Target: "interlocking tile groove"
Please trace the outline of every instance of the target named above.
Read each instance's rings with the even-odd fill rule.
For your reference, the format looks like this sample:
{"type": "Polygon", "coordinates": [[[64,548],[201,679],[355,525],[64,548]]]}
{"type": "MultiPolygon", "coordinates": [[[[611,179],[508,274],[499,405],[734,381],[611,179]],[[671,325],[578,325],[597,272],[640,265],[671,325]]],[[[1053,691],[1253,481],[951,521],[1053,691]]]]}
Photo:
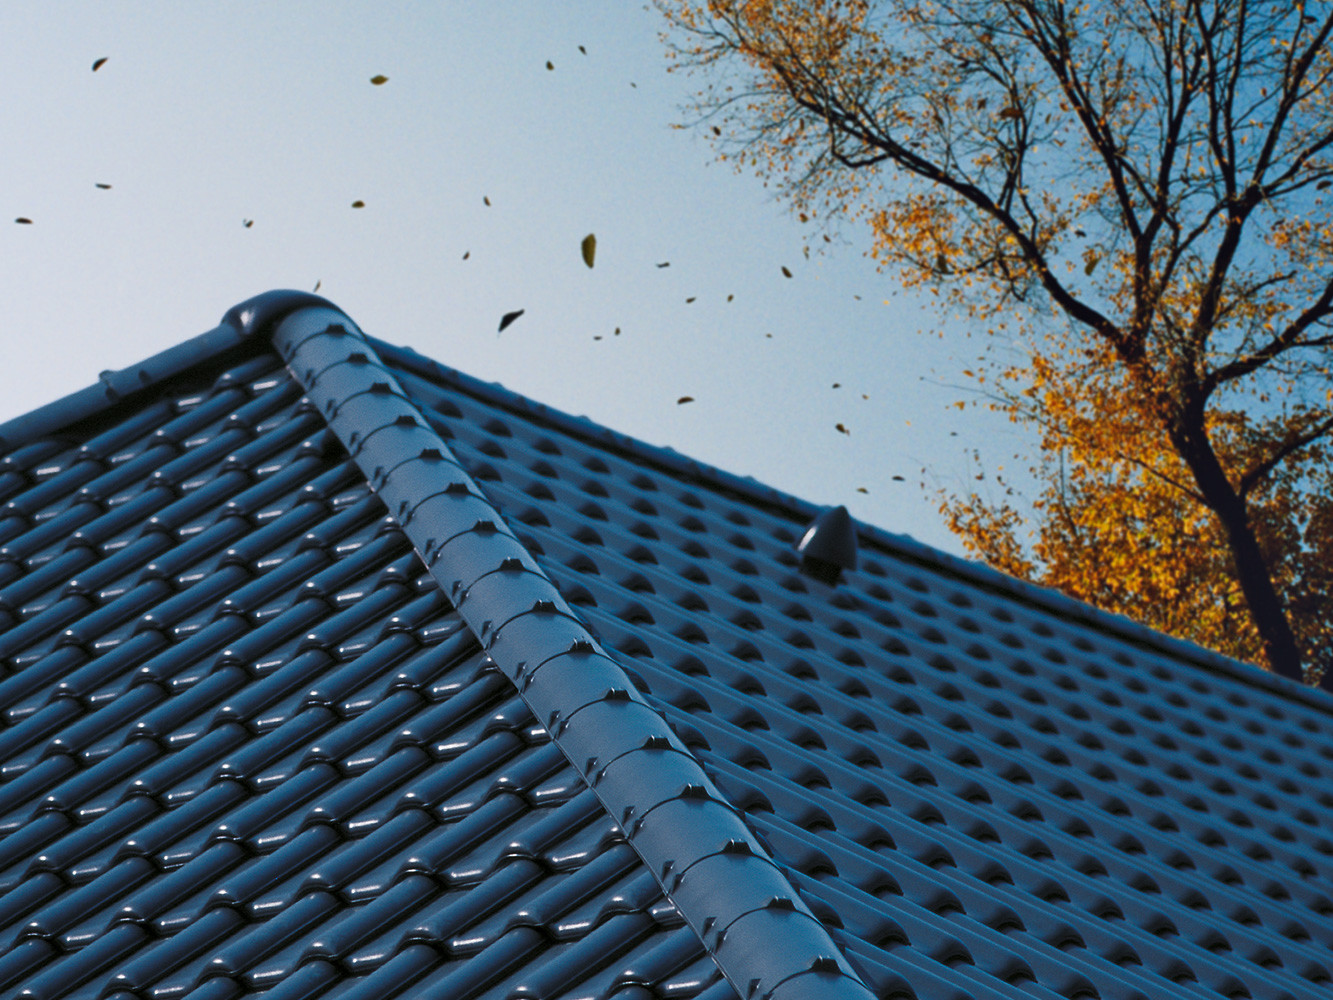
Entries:
{"type": "Polygon", "coordinates": [[[429,423],[347,317],[331,309],[310,308],[288,315],[273,332],[273,343],[420,554],[500,670],[518,685],[530,707],[614,818],[626,829],[631,843],[667,892],[698,863],[721,852],[731,852],[739,862],[732,879],[690,898],[682,911],[742,995],[778,999],[801,996],[811,981],[827,997],[870,995],[838,949],[695,759],[586,628],[429,423]],[[771,907],[761,910],[744,908],[731,886],[753,880],[772,883],[771,907]],[[562,684],[533,683],[538,677],[561,669],[562,684]],[[593,663],[594,669],[567,669],[569,659],[593,663]]]}

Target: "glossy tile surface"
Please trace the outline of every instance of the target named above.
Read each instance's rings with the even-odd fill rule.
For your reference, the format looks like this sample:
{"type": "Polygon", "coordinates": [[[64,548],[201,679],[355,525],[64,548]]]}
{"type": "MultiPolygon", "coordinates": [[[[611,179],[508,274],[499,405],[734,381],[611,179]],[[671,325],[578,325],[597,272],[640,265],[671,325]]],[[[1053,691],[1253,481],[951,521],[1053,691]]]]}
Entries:
{"type": "Polygon", "coordinates": [[[30,997],[323,996],[500,996],[539,984],[541,996],[697,996],[719,981],[716,966],[507,680],[494,669],[393,521],[275,356],[269,352],[173,386],[130,411],[9,456],[3,471],[0,673],[0,992],[30,997]]]}
{"type": "Polygon", "coordinates": [[[1333,744],[1327,699],[861,525],[857,568],[832,583],[802,569],[795,546],[816,508],[558,413],[347,329],[328,333],[327,303],[305,303],[309,328],[277,339],[291,372],[265,340],[223,326],[206,336],[213,362],[184,351],[142,392],[119,372],[106,399],[86,389],[63,427],[58,407],[6,427],[0,489],[0,993],[36,997],[188,997],[706,998],[748,997],[802,1000],[863,980],[879,998],[1307,998],[1328,996],[1333,942],[1333,744]]]}
{"type": "MultiPolygon", "coordinates": [[[[645,699],[671,722],[877,994],[928,997],[1311,997],[1328,995],[1333,929],[1333,751],[1328,696],[1272,680],[1238,664],[1229,675],[1137,643],[1137,632],[1075,622],[986,571],[966,573],[879,532],[862,532],[859,569],[831,587],[800,571],[794,547],[811,515],[736,481],[531,406],[507,406],[496,390],[397,353],[402,384],[435,414],[443,434],[591,629],[631,672],[645,699]]],[[[672,893],[684,905],[689,878],[672,893]]]]}

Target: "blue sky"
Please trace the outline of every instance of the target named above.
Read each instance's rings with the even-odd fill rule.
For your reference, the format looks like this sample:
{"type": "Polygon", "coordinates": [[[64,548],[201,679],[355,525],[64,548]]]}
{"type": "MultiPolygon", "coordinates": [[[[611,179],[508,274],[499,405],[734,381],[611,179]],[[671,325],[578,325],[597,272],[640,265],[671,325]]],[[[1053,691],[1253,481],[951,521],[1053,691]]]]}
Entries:
{"type": "Polygon", "coordinates": [[[0,420],[19,414],[213,326],[231,304],[272,287],[319,288],[370,333],[616,429],[825,504],[846,503],[857,518],[959,552],[936,511],[935,489],[974,487],[973,447],[1003,465],[1020,444],[1002,419],[951,404],[969,396],[956,386],[985,343],[932,304],[903,294],[865,258],[866,238],[851,224],[828,246],[755,179],[717,163],[703,136],[671,127],[698,81],[667,73],[656,12],[612,0],[400,3],[234,2],[44,2],[0,4],[3,157],[0,167],[0,262],[7,286],[0,420]],[[578,244],[589,231],[598,237],[596,268],[583,266],[578,244]],[[498,317],[518,308],[526,314],[498,337],[498,317]]]}

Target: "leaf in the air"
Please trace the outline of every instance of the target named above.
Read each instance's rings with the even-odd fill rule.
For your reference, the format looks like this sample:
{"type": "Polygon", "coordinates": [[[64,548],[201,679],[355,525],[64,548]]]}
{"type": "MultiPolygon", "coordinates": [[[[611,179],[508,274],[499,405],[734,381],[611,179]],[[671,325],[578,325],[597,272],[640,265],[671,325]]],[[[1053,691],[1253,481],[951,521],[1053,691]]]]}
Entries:
{"type": "Polygon", "coordinates": [[[15,219],[15,223],[19,224],[28,225],[33,224],[31,219],[26,217],[19,217],[15,219]]]}
{"type": "Polygon", "coordinates": [[[729,302],[733,301],[734,297],[734,294],[728,294],[726,301],[729,302]]]}
{"type": "Polygon", "coordinates": [[[587,54],[586,48],[581,44],[577,46],[579,51],[586,56],[587,54]]]}
{"type": "Polygon", "coordinates": [[[786,266],[782,266],[781,269],[783,275],[787,278],[792,278],[792,273],[786,266]]]}
{"type": "Polygon", "coordinates": [[[864,487],[858,487],[857,490],[858,493],[867,494],[869,493],[868,489],[864,487]]]}
{"type": "Polygon", "coordinates": [[[841,423],[836,423],[835,427],[837,431],[845,435],[849,435],[851,433],[845,425],[841,423]]]}
{"type": "Polygon", "coordinates": [[[351,207],[355,209],[365,208],[365,202],[359,199],[352,202],[351,207]]]}
{"type": "Polygon", "coordinates": [[[380,86],[388,82],[388,77],[382,74],[378,74],[369,79],[371,83],[376,86],[380,86]]]}
{"type": "Polygon", "coordinates": [[[590,270],[594,267],[597,241],[594,234],[590,233],[583,238],[581,245],[581,253],[583,261],[590,270]]]}
{"type": "Polygon", "coordinates": [[[107,183],[95,183],[95,188],[102,190],[107,190],[111,189],[112,185],[107,183]]]}
{"type": "Polygon", "coordinates": [[[470,257],[470,249],[463,254],[462,260],[467,261],[470,257]]]}
{"type": "Polygon", "coordinates": [[[999,112],[998,117],[1007,120],[1012,120],[1022,117],[1022,112],[1020,108],[1012,106],[1008,106],[999,112]]]}
{"type": "Polygon", "coordinates": [[[694,397],[686,395],[678,398],[677,403],[679,405],[689,403],[694,401],[694,397]]]}
{"type": "Polygon", "coordinates": [[[621,333],[621,328],[617,326],[614,331],[614,336],[619,336],[621,333]]]}
{"type": "Polygon", "coordinates": [[[252,227],[254,220],[252,219],[243,219],[243,227],[248,229],[252,227]]]}
{"type": "Polygon", "coordinates": [[[317,279],[316,285],[314,287],[312,291],[317,293],[322,285],[322,279],[317,279]]]}
{"type": "Polygon", "coordinates": [[[901,482],[906,481],[904,477],[900,475],[895,475],[891,477],[893,481],[901,482]]]}
{"type": "Polygon", "coordinates": [[[491,203],[488,196],[483,196],[483,201],[485,206],[490,207],[491,203]]]}
{"type": "Polygon", "coordinates": [[[686,304],[690,304],[696,301],[696,297],[689,297],[685,300],[686,304]]]}
{"type": "Polygon", "coordinates": [[[548,60],[545,65],[547,70],[551,71],[555,68],[552,62],[548,60]]]}
{"type": "Polygon", "coordinates": [[[108,57],[100,57],[93,62],[91,68],[93,72],[97,71],[108,61],[108,57]]]}
{"type": "Polygon", "coordinates": [[[502,332],[525,313],[524,309],[506,312],[502,317],[499,324],[498,332],[502,332]]]}
{"type": "Polygon", "coordinates": [[[666,268],[670,266],[670,261],[660,262],[656,264],[656,267],[660,269],[662,268],[666,268]]]}

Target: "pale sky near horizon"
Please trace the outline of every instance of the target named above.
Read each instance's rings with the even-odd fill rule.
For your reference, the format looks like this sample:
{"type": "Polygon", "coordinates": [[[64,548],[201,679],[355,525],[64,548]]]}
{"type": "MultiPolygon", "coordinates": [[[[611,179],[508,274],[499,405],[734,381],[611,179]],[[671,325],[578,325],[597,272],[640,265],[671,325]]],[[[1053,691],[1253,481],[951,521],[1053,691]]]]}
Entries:
{"type": "Polygon", "coordinates": [[[936,489],[974,487],[971,448],[1004,465],[1021,443],[1001,418],[951,404],[967,397],[961,374],[984,346],[931,304],[904,294],[866,258],[866,236],[851,224],[828,246],[753,177],[719,164],[701,134],[672,128],[697,81],[668,73],[655,10],[612,0],[356,3],[15,0],[0,6],[0,121],[8,151],[0,167],[0,256],[7,292],[0,377],[0,421],[27,411],[212,327],[230,305],[272,287],[318,288],[368,332],[548,404],[823,504],[846,503],[856,518],[959,553],[937,511],[936,489]],[[599,240],[595,269],[580,261],[579,242],[590,231],[599,240]],[[526,314],[497,337],[499,316],[517,308],[526,314]]]}

